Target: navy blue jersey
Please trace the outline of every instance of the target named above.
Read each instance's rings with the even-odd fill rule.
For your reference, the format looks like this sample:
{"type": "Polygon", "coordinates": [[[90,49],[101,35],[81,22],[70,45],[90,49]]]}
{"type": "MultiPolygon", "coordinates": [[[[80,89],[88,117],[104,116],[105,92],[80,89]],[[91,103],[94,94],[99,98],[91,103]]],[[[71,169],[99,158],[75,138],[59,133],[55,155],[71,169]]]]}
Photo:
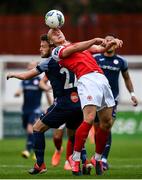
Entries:
{"type": "Polygon", "coordinates": [[[123,72],[127,71],[128,67],[127,61],[122,57],[118,55],[115,55],[111,57],[107,57],[103,55],[105,54],[94,54],[93,56],[97,62],[100,67],[101,67],[104,72],[104,73],[108,80],[112,90],[113,95],[115,99],[116,100],[117,100],[119,93],[119,77],[120,71],[123,72]]]}
{"type": "Polygon", "coordinates": [[[77,96],[76,79],[73,73],[69,71],[69,70],[65,68],[60,66],[53,58],[47,58],[47,59],[43,61],[39,64],[38,64],[36,68],[37,68],[38,72],[43,73],[41,72],[45,72],[47,76],[50,81],[53,90],[53,94],[55,99],[57,98],[66,96],[67,100],[66,100],[67,102],[65,106],[70,106],[74,108],[79,107],[80,107],[80,103],[77,99],[76,100],[77,96]]]}
{"type": "Polygon", "coordinates": [[[40,77],[35,77],[35,78],[28,80],[23,80],[22,82],[22,86],[24,98],[24,101],[22,109],[24,112],[25,113],[33,112],[34,111],[38,113],[39,109],[40,111],[41,102],[42,90],[39,86],[40,77]]]}

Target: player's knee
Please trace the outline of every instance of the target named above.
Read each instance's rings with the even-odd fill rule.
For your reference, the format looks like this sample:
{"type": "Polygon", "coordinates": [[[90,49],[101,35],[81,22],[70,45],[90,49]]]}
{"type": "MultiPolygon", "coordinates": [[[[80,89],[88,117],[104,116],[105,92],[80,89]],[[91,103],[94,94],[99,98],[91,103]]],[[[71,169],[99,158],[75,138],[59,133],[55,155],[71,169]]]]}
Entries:
{"type": "Polygon", "coordinates": [[[104,121],[103,122],[102,124],[101,122],[101,128],[105,130],[110,130],[112,126],[112,118],[108,118],[104,121]]]}
{"type": "Polygon", "coordinates": [[[58,133],[56,134],[54,134],[54,139],[58,139],[56,140],[62,139],[62,134],[58,133]]]}
{"type": "Polygon", "coordinates": [[[39,131],[39,129],[36,124],[36,122],[33,126],[33,131],[39,131]]]}
{"type": "Polygon", "coordinates": [[[86,120],[89,124],[93,124],[95,118],[95,114],[93,113],[89,113],[86,115],[85,122],[86,120]]]}
{"type": "Polygon", "coordinates": [[[33,131],[41,132],[45,132],[46,131],[51,128],[47,125],[46,125],[39,120],[37,121],[36,122],[33,126],[33,131]]]}
{"type": "Polygon", "coordinates": [[[42,132],[42,126],[41,126],[37,123],[36,122],[33,126],[33,131],[42,132]]]}

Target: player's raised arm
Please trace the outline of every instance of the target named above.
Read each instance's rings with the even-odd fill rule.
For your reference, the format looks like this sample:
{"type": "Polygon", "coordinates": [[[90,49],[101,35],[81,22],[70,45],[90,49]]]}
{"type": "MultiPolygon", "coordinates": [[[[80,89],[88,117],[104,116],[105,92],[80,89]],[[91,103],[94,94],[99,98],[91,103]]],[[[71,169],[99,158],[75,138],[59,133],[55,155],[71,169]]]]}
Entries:
{"type": "Polygon", "coordinates": [[[85,50],[89,48],[93,45],[95,45],[93,44],[99,45],[104,43],[104,39],[100,38],[96,38],[86,41],[84,41],[73,44],[72,44],[64,49],[63,48],[62,54],[62,58],[65,58],[76,52],[84,51],[85,50]]]}
{"type": "Polygon", "coordinates": [[[22,80],[30,79],[40,74],[37,70],[36,68],[33,69],[25,72],[19,73],[14,73],[16,72],[10,73],[8,74],[6,78],[7,78],[7,80],[11,78],[16,78],[22,80]]]}

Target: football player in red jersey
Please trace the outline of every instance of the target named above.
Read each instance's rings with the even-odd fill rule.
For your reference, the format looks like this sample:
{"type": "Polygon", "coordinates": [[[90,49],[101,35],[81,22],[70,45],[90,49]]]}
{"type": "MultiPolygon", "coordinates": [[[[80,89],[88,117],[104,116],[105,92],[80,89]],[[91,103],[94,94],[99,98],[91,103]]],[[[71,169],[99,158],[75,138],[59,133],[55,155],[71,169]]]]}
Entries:
{"type": "Polygon", "coordinates": [[[73,174],[80,175],[80,160],[81,150],[83,147],[89,132],[92,126],[97,111],[100,121],[100,126],[97,131],[96,138],[96,154],[92,157],[91,161],[96,169],[96,174],[100,176],[103,172],[101,158],[112,124],[112,108],[115,104],[111,89],[109,84],[101,69],[94,60],[91,53],[105,52],[109,48],[114,45],[117,47],[121,47],[123,43],[121,40],[115,38],[108,42],[101,38],[96,38],[86,41],[75,43],[73,44],[66,40],[64,35],[60,29],[49,29],[48,36],[51,44],[53,44],[57,47],[52,51],[52,56],[55,60],[59,62],[60,65],[65,67],[72,71],[72,72],[76,74],[78,80],[77,85],[78,92],[80,99],[84,117],[84,120],[77,130],[76,132],[74,150],[73,155],[69,159],[72,169],[73,174]]]}

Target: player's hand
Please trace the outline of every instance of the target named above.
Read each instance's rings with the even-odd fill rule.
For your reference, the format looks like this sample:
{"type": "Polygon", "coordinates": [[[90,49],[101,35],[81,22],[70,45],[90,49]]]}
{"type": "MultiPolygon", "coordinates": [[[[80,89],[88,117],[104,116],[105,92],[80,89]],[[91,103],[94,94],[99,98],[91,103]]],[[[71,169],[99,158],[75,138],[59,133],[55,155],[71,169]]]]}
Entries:
{"type": "Polygon", "coordinates": [[[14,97],[19,97],[20,95],[19,91],[18,93],[17,91],[14,95],[14,97]]]}
{"type": "Polygon", "coordinates": [[[123,41],[117,38],[114,39],[115,43],[115,48],[121,48],[123,44],[123,41]]]}
{"type": "Polygon", "coordinates": [[[14,77],[13,74],[14,73],[9,73],[6,77],[7,80],[9,80],[9,79],[14,77]]]}
{"type": "Polygon", "coordinates": [[[138,105],[138,101],[136,97],[135,96],[131,96],[132,104],[133,106],[137,106],[138,105]]]}
{"type": "Polygon", "coordinates": [[[107,43],[105,39],[101,38],[95,38],[95,43],[93,44],[97,45],[106,46],[106,42],[107,43]]]}
{"type": "Polygon", "coordinates": [[[123,44],[123,41],[116,38],[113,39],[109,41],[107,41],[107,46],[113,46],[114,45],[116,49],[119,48],[121,48],[123,44]]]}

